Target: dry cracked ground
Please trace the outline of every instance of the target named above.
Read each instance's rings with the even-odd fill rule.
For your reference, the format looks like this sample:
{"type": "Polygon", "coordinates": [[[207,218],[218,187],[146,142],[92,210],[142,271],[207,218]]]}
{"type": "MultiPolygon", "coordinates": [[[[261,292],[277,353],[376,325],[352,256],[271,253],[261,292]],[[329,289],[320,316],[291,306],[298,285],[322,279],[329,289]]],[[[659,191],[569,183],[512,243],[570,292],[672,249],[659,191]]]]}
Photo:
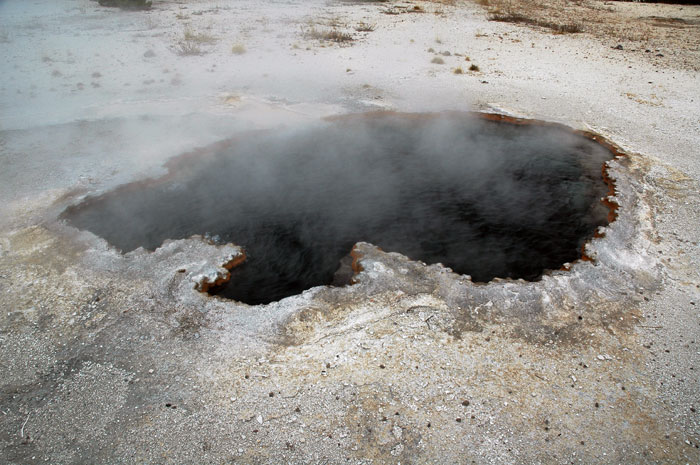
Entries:
{"type": "MultiPolygon", "coordinates": [[[[699,463],[700,279],[700,153],[700,6],[592,1],[375,2],[371,1],[154,1],[150,11],[124,11],[85,0],[0,2],[0,161],[0,463],[137,463],[699,463]],[[538,282],[501,280],[479,285],[437,264],[427,265],[361,242],[356,246],[357,284],[346,287],[318,287],[269,305],[251,306],[197,292],[195,282],[225,276],[222,266],[239,252],[233,245],[215,245],[200,237],[168,241],[154,252],[139,249],[123,255],[103,239],[58,219],[65,208],[122,184],[163,175],[167,159],[250,131],[313,124],[325,117],[379,110],[400,112],[481,111],[549,121],[600,134],[627,154],[610,163],[619,215],[585,250],[594,261],[576,261],[568,271],[550,271],[538,282]]],[[[215,211],[216,197],[201,206],[215,211]]]]}

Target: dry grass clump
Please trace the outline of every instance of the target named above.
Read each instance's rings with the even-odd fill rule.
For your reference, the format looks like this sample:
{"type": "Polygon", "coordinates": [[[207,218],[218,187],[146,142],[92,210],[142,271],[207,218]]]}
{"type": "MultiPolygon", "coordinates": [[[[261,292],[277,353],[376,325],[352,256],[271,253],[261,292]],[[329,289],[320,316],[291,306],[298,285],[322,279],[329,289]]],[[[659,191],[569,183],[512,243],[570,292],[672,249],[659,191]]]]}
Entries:
{"type": "Polygon", "coordinates": [[[197,43],[188,41],[181,41],[176,44],[175,48],[178,55],[185,56],[195,56],[202,55],[205,53],[203,49],[197,43]]]}
{"type": "Polygon", "coordinates": [[[128,10],[147,10],[151,8],[152,4],[152,0],[98,0],[99,5],[103,6],[112,7],[117,7],[121,9],[128,10]]]}
{"type": "Polygon", "coordinates": [[[201,46],[216,43],[216,38],[206,33],[202,33],[194,31],[188,28],[183,32],[183,37],[175,46],[175,50],[178,55],[185,56],[193,56],[204,55],[207,51],[201,46]]]}
{"type": "Polygon", "coordinates": [[[209,34],[205,33],[199,33],[192,30],[188,28],[184,32],[184,40],[190,42],[201,44],[211,44],[216,42],[216,38],[209,34]]]}
{"type": "Polygon", "coordinates": [[[473,0],[477,3],[485,7],[489,13],[488,20],[513,23],[545,28],[558,33],[573,33],[582,32],[583,19],[570,14],[570,10],[575,7],[577,2],[570,2],[562,0],[557,0],[546,2],[531,0],[473,0]]]}
{"type": "Polygon", "coordinates": [[[375,30],[376,26],[376,24],[371,24],[363,22],[360,22],[354,29],[358,32],[371,32],[375,30]]]}
{"type": "Polygon", "coordinates": [[[242,55],[246,53],[247,51],[246,47],[242,44],[238,43],[233,45],[231,50],[233,54],[238,55],[242,55]]]}
{"type": "Polygon", "coordinates": [[[350,42],[354,40],[352,34],[340,30],[336,28],[328,29],[319,29],[313,26],[303,31],[304,38],[339,43],[350,42]]]}
{"type": "Polygon", "coordinates": [[[494,13],[489,15],[489,20],[502,22],[519,23],[546,28],[558,33],[575,33],[582,32],[582,25],[575,23],[569,23],[561,24],[556,22],[534,18],[516,13],[494,13]]]}

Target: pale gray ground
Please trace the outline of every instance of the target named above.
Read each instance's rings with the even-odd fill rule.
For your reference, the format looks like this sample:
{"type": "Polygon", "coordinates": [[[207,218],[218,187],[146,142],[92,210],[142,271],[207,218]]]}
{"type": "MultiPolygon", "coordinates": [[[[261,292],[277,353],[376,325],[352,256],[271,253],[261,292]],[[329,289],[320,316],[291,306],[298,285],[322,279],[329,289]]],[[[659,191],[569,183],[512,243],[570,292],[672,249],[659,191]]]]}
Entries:
{"type": "MultiPolygon", "coordinates": [[[[636,51],[611,49],[619,40],[584,34],[553,35],[545,30],[487,21],[483,10],[472,3],[367,3],[304,1],[157,1],[155,9],[144,14],[105,9],[88,0],[0,2],[0,161],[0,463],[699,463],[699,336],[700,108],[698,71],[636,51]],[[325,116],[379,109],[403,111],[486,110],[559,122],[600,133],[629,152],[629,158],[613,163],[621,216],[588,248],[596,263],[576,263],[570,272],[553,272],[538,283],[502,282],[478,285],[439,266],[425,266],[361,243],[359,284],[343,289],[317,288],[268,306],[253,307],[209,297],[195,291],[193,279],[225,262],[236,249],[210,246],[198,238],[171,242],[152,254],[141,250],[122,256],[101,239],[56,220],[66,206],[122,183],[163,173],[162,162],[175,155],[252,129],[299,125],[325,116]],[[325,43],[303,36],[311,27],[351,31],[356,39],[350,46],[325,43]],[[186,30],[198,48],[202,55],[180,55],[186,30]],[[431,64],[431,49],[450,52],[443,65],[431,64]],[[361,22],[376,26],[372,32],[354,31],[361,22]],[[470,62],[479,65],[480,72],[467,72],[470,62]],[[418,4],[424,13],[405,12],[418,4]]],[[[645,6],[644,14],[700,18],[699,7],[645,6]]]]}

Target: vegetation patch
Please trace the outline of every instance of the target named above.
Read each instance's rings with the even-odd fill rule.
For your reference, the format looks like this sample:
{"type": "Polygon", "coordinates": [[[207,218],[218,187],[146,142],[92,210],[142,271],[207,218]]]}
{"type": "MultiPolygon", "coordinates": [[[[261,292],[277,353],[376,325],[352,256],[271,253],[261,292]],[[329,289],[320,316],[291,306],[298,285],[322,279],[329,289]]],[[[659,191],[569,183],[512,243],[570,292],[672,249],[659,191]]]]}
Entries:
{"type": "Polygon", "coordinates": [[[375,30],[376,26],[376,24],[371,24],[363,22],[360,22],[354,29],[358,32],[371,32],[375,30]]]}
{"type": "Polygon", "coordinates": [[[310,39],[340,43],[352,42],[354,40],[353,35],[336,28],[328,29],[319,29],[314,26],[304,30],[303,34],[305,38],[310,39]]]}
{"type": "Polygon", "coordinates": [[[247,52],[246,48],[243,44],[237,43],[232,46],[232,53],[236,55],[242,55],[246,53],[247,52]]]}
{"type": "Polygon", "coordinates": [[[496,13],[489,15],[489,20],[502,22],[519,23],[528,25],[541,27],[552,30],[557,33],[575,33],[582,32],[582,28],[580,24],[572,23],[561,24],[556,22],[538,19],[516,13],[496,13]]]}
{"type": "Polygon", "coordinates": [[[188,28],[184,31],[182,39],[175,44],[175,50],[178,55],[185,56],[193,56],[204,55],[206,52],[204,45],[210,45],[216,43],[216,38],[210,34],[197,32],[188,28]]]}
{"type": "Polygon", "coordinates": [[[199,33],[190,29],[185,29],[184,34],[184,40],[190,42],[201,44],[212,44],[216,42],[216,38],[210,34],[204,33],[199,33]]]}
{"type": "MultiPolygon", "coordinates": [[[[647,57],[657,60],[660,50],[674,50],[673,57],[666,53],[665,65],[681,69],[700,70],[700,28],[698,24],[697,9],[693,7],[681,7],[643,0],[603,2],[596,0],[471,0],[483,7],[491,21],[499,21],[539,28],[558,34],[582,32],[607,41],[623,42],[629,45],[630,50],[657,52],[647,57]],[[655,7],[642,3],[658,3],[655,7]]],[[[485,37],[481,33],[476,37],[485,37]]],[[[674,0],[675,4],[682,0],[674,0]]]]}
{"type": "Polygon", "coordinates": [[[185,56],[196,56],[203,55],[205,52],[197,43],[185,41],[181,41],[176,44],[175,48],[178,55],[185,56]]]}

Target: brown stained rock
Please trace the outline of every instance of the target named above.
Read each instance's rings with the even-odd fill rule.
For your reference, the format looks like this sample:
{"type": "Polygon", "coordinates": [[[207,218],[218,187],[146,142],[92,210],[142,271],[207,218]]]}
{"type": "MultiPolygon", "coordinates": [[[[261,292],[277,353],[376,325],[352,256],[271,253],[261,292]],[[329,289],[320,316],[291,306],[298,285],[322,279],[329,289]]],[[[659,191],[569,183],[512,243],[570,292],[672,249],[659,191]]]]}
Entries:
{"type": "Polygon", "coordinates": [[[233,254],[229,255],[226,261],[218,267],[211,267],[200,273],[193,276],[191,279],[195,284],[195,289],[203,293],[207,292],[211,289],[218,287],[228,282],[230,278],[230,270],[245,262],[246,258],[245,252],[241,251],[237,254],[233,254]]]}

